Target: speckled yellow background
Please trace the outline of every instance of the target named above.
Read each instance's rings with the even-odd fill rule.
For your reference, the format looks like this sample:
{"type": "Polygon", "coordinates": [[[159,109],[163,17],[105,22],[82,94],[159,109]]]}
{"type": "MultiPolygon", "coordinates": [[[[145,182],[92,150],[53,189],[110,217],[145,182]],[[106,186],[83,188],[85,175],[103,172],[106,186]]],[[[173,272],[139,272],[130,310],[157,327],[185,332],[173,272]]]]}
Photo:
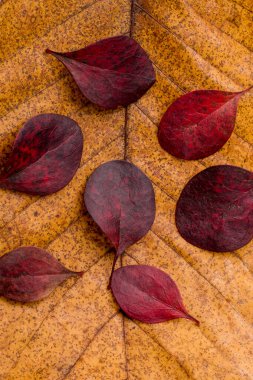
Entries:
{"type": "Polygon", "coordinates": [[[47,299],[33,304],[23,305],[0,299],[0,380],[7,380],[221,380],[253,380],[253,242],[236,252],[220,254],[204,251],[188,244],[177,233],[174,220],[175,204],[182,188],[191,176],[210,165],[228,163],[253,170],[253,93],[248,93],[240,100],[235,131],[227,144],[217,154],[200,161],[187,162],[176,159],[163,151],[158,144],[156,136],[158,122],[168,106],[182,93],[195,89],[221,89],[235,91],[252,86],[253,8],[252,0],[137,0],[133,12],[133,36],[149,53],[157,74],[157,82],[145,96],[128,109],[127,125],[125,126],[125,110],[104,111],[90,104],[82,97],[70,76],[58,61],[43,53],[47,47],[57,51],[76,50],[105,37],[130,33],[130,0],[5,0],[0,3],[0,158],[6,158],[16,133],[27,119],[39,113],[50,112],[65,114],[76,120],[82,129],[85,141],[81,166],[71,183],[53,196],[36,197],[0,190],[0,254],[22,245],[35,245],[45,248],[70,269],[85,272],[83,278],[69,280],[55,290],[47,299]],[[178,284],[187,308],[201,323],[199,327],[186,320],[177,320],[155,325],[146,325],[123,317],[106,287],[113,256],[108,243],[85,211],[82,196],[87,178],[97,166],[108,160],[123,158],[125,149],[129,160],[140,167],[152,180],[156,194],[157,214],[152,230],[142,240],[127,251],[122,263],[138,263],[154,265],[169,273],[178,284]],[[128,138],[124,141],[125,127],[128,138]]]}

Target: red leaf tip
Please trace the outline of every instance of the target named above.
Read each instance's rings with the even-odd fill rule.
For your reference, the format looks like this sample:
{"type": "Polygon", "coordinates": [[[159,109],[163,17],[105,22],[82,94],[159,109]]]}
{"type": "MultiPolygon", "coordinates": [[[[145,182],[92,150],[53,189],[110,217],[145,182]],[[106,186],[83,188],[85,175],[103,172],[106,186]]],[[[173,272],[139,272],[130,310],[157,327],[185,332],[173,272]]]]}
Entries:
{"type": "Polygon", "coordinates": [[[200,326],[200,322],[195,318],[188,314],[187,313],[186,319],[191,320],[193,323],[194,321],[196,325],[199,326],[200,326]]]}
{"type": "Polygon", "coordinates": [[[247,93],[253,89],[253,85],[252,85],[246,89],[239,92],[238,93],[239,96],[243,96],[242,95],[247,93]]]}
{"type": "Polygon", "coordinates": [[[45,51],[45,53],[50,54],[56,57],[56,58],[62,54],[60,53],[58,53],[49,49],[48,47],[45,51]]]}

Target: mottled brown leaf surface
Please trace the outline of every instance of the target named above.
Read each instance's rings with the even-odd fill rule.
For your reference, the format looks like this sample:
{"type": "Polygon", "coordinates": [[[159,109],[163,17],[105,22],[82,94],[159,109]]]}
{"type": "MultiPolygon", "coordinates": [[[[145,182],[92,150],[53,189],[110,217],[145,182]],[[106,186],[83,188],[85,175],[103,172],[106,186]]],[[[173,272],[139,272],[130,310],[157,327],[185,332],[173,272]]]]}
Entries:
{"type": "Polygon", "coordinates": [[[220,254],[205,251],[188,244],[177,232],[174,219],[176,201],[183,187],[192,176],[209,165],[230,164],[253,170],[253,95],[248,92],[241,100],[238,108],[235,131],[221,150],[214,155],[199,161],[188,162],[176,159],[161,149],[157,139],[157,125],[169,105],[184,92],[200,89],[216,89],[226,91],[240,91],[252,85],[253,10],[251,0],[136,0],[131,19],[131,3],[127,0],[40,0],[32,2],[28,0],[5,0],[0,3],[1,36],[0,51],[0,125],[0,157],[5,160],[15,136],[26,120],[40,113],[60,113],[72,118],[79,124],[84,134],[85,142],[80,168],[68,186],[57,193],[41,198],[0,189],[0,251],[1,255],[21,245],[34,245],[46,249],[72,271],[85,271],[84,277],[69,279],[42,302],[24,305],[0,299],[0,380],[58,380],[62,379],[121,380],[171,379],[222,380],[252,380],[253,322],[253,243],[235,252],[220,254]],[[168,273],[178,285],[186,307],[200,322],[200,328],[183,319],[152,325],[146,325],[123,317],[107,287],[113,257],[109,244],[84,209],[83,194],[87,179],[96,167],[104,162],[125,157],[139,167],[154,183],[158,211],[152,230],[139,242],[127,250],[122,264],[153,265],[168,273]],[[127,116],[124,109],[104,111],[89,103],[83,98],[70,76],[56,60],[42,52],[48,47],[58,51],[77,50],[100,39],[121,34],[129,34],[130,28],[133,36],[148,53],[156,69],[157,82],[139,102],[128,107],[127,116]]]}

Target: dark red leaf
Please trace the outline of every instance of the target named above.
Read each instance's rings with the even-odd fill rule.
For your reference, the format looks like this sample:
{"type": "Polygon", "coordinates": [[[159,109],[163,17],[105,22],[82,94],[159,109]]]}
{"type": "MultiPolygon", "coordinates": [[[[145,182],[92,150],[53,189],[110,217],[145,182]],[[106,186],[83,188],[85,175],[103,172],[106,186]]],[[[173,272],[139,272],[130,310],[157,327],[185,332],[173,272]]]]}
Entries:
{"type": "Polygon", "coordinates": [[[113,273],[111,287],[113,293],[121,309],[131,318],[147,323],[156,323],[179,318],[184,318],[189,319],[199,324],[197,320],[188,314],[184,307],[180,293],[174,281],[164,272],[152,266],[140,265],[133,265],[120,268],[113,273]]]}
{"type": "Polygon", "coordinates": [[[134,39],[126,36],[118,36],[98,41],[98,42],[78,51],[63,53],[58,53],[47,49],[46,52],[51,54],[61,61],[70,72],[84,96],[94,103],[107,109],[113,109],[119,106],[125,106],[139,99],[152,86],[155,81],[155,73],[151,62],[146,53],[134,39]]]}
{"type": "Polygon", "coordinates": [[[153,188],[151,182],[145,174],[133,164],[122,160],[115,160],[103,164],[96,169],[88,180],[84,196],[86,207],[91,216],[110,240],[116,249],[119,256],[128,247],[143,237],[149,230],[154,221],[155,213],[155,201],[153,188]]]}
{"type": "Polygon", "coordinates": [[[16,301],[27,302],[37,301],[47,296],[53,291],[55,287],[71,276],[82,275],[82,272],[74,272],[67,269],[62,265],[57,260],[44,250],[36,247],[21,247],[6,254],[0,258],[0,295],[16,301]]]}
{"type": "Polygon", "coordinates": [[[201,90],[188,93],[178,98],[166,111],[161,120],[158,131],[158,139],[161,147],[169,153],[179,158],[189,160],[193,160],[203,158],[213,154],[219,150],[227,141],[233,132],[236,115],[237,107],[240,96],[250,89],[244,91],[235,93],[211,90],[201,90]]]}
{"type": "Polygon", "coordinates": [[[183,238],[192,244],[201,248],[212,251],[221,252],[236,250],[248,243],[253,237],[253,173],[238,167],[227,165],[220,165],[207,168],[196,175],[190,180],[183,190],[177,204],[176,213],[176,224],[179,231],[183,238]]]}
{"type": "Polygon", "coordinates": [[[51,114],[42,114],[29,119],[18,134],[14,143],[13,149],[8,161],[0,178],[0,187],[20,191],[31,194],[47,195],[56,192],[68,184],[76,172],[79,166],[82,154],[83,144],[83,138],[81,130],[77,123],[73,120],[63,115],[51,114]]]}

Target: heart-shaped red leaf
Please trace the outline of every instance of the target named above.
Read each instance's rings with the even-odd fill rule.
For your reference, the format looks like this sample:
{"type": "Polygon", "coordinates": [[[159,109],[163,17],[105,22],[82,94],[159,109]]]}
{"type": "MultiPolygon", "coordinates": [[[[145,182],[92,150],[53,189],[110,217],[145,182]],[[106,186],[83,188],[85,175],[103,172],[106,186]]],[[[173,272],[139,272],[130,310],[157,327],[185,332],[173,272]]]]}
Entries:
{"type": "Polygon", "coordinates": [[[75,121],[65,116],[56,114],[41,114],[28,120],[18,134],[14,143],[12,152],[0,178],[0,187],[2,188],[15,190],[31,194],[47,195],[56,192],[68,184],[73,177],[79,167],[82,154],[83,144],[83,138],[81,129],[75,121]]]}
{"type": "Polygon", "coordinates": [[[161,147],[169,153],[179,158],[190,160],[194,160],[203,158],[213,154],[219,150],[227,141],[233,132],[235,122],[237,107],[240,96],[250,89],[245,91],[233,93],[213,90],[201,90],[188,93],[178,98],[167,110],[163,116],[159,125],[158,134],[158,139],[161,147]]]}
{"type": "Polygon", "coordinates": [[[21,247],[6,254],[0,258],[0,295],[16,301],[27,302],[37,301],[47,296],[53,291],[55,287],[71,276],[82,275],[82,272],[74,272],[67,269],[62,265],[57,260],[44,250],[36,247],[21,247]]]}
{"type": "Polygon", "coordinates": [[[184,318],[189,319],[199,324],[197,320],[188,314],[183,304],[180,293],[174,281],[164,272],[152,266],[140,265],[130,265],[118,269],[113,273],[111,287],[113,293],[121,309],[131,318],[147,323],[157,323],[178,318],[184,318]]]}
{"type": "Polygon", "coordinates": [[[139,169],[134,165],[123,160],[115,160],[103,164],[96,169],[88,180],[84,196],[86,206],[88,211],[94,220],[110,240],[116,249],[119,256],[128,247],[143,237],[149,230],[153,223],[155,215],[155,204],[154,191],[151,183],[147,176],[139,169]]]}
{"type": "Polygon", "coordinates": [[[70,72],[84,96],[94,103],[107,109],[113,109],[119,106],[125,106],[139,99],[152,86],[155,81],[155,73],[151,62],[146,53],[134,39],[126,36],[118,36],[99,41],[83,49],[76,51],[64,53],[58,53],[47,49],[46,52],[51,54],[61,61],[70,72]]]}
{"type": "Polygon", "coordinates": [[[177,203],[176,212],[176,225],[182,237],[190,243],[196,246],[210,251],[223,252],[230,251],[238,249],[248,243],[253,237],[253,173],[238,167],[227,165],[220,165],[207,168],[196,175],[189,181],[183,190],[177,203]]]}

